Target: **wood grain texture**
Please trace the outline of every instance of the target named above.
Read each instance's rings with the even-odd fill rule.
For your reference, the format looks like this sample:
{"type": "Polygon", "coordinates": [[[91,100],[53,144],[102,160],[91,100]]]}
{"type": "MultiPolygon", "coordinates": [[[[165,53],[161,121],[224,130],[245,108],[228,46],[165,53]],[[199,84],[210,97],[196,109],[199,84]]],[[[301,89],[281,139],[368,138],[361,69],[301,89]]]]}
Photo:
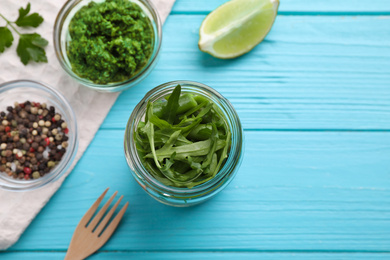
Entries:
{"type": "Polygon", "coordinates": [[[192,208],[175,208],[163,205],[150,198],[133,179],[125,161],[122,150],[123,130],[101,130],[97,135],[88,150],[67,180],[11,250],[66,250],[75,227],[84,213],[106,187],[111,186],[108,196],[118,189],[131,204],[118,230],[101,250],[160,251],[238,251],[259,252],[268,250],[321,252],[326,251],[389,252],[390,234],[390,133],[298,132],[263,132],[249,131],[245,133],[245,156],[238,175],[226,189],[210,201],[192,208]]]}
{"type": "MultiPolygon", "coordinates": [[[[361,0],[345,0],[341,1],[337,0],[313,0],[309,1],[305,0],[280,0],[279,14],[300,14],[304,13],[317,14],[324,14],[328,15],[333,13],[340,14],[340,13],[347,14],[390,14],[390,2],[386,0],[373,0],[368,2],[361,0]]],[[[228,0],[216,0],[212,1],[208,0],[199,0],[195,1],[191,0],[178,0],[175,4],[172,13],[183,13],[210,12],[228,0]]]]}
{"type": "Polygon", "coordinates": [[[161,57],[159,63],[147,79],[135,87],[121,94],[102,126],[103,129],[123,129],[132,110],[146,92],[158,85],[169,81],[182,79],[202,82],[214,88],[231,101],[238,113],[245,129],[291,129],[358,130],[390,130],[390,29],[390,17],[368,16],[351,17],[331,16],[278,16],[273,28],[265,40],[250,53],[234,60],[219,60],[199,51],[197,47],[199,25],[205,17],[201,15],[174,15],[169,17],[164,27],[164,36],[161,57]]]}
{"type": "Polygon", "coordinates": [[[0,253],[0,259],[63,259],[74,229],[85,212],[107,186],[111,187],[109,196],[117,189],[130,202],[130,206],[118,230],[107,244],[92,259],[313,259],[390,259],[390,251],[390,0],[327,0],[281,0],[279,14],[270,33],[263,42],[248,54],[233,60],[219,60],[199,51],[197,47],[199,25],[207,14],[226,0],[177,0],[163,30],[164,35],[159,63],[147,79],[135,87],[122,93],[88,149],[72,173],[14,246],[8,251],[0,253]],[[153,200],[139,186],[132,177],[123,154],[123,137],[125,125],[132,110],[148,90],[162,83],[178,79],[198,81],[210,85],[231,101],[238,113],[245,129],[245,156],[238,175],[226,189],[210,201],[195,207],[181,209],[165,206],[153,200]]]}
{"type": "MultiPolygon", "coordinates": [[[[242,259],[255,260],[253,259],[272,260],[276,259],[285,260],[310,260],[308,259],[325,260],[335,259],[342,260],[378,260],[389,259],[390,255],[387,253],[320,253],[280,252],[262,253],[240,252],[99,252],[87,259],[93,260],[106,259],[123,259],[148,260],[157,259],[162,260],[166,259],[173,260],[185,260],[214,259],[218,260],[235,259],[242,259]]],[[[48,260],[63,259],[66,253],[56,252],[37,252],[33,253],[21,252],[0,254],[2,260],[26,259],[35,260],[48,260]]]]}

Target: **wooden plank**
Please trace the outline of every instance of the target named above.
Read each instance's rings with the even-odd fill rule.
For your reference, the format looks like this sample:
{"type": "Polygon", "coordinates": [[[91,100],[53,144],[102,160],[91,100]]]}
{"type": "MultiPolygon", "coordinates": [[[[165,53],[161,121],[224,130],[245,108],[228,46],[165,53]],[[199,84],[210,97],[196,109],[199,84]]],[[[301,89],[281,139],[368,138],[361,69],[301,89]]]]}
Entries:
{"type": "Polygon", "coordinates": [[[390,31],[390,16],[385,17],[369,16],[362,17],[320,16],[279,16],[272,30],[265,40],[250,53],[234,60],[219,60],[201,52],[197,49],[198,29],[204,15],[175,15],[168,18],[164,28],[164,36],[161,57],[158,65],[145,81],[121,95],[101,128],[124,128],[131,111],[147,91],[161,83],[181,79],[199,81],[213,87],[230,100],[238,112],[245,129],[379,129],[386,130],[390,129],[390,31]]]}
{"type": "Polygon", "coordinates": [[[72,173],[11,250],[66,250],[75,227],[84,213],[107,186],[111,187],[110,194],[117,190],[124,195],[124,201],[130,201],[130,207],[118,230],[102,250],[151,251],[242,251],[256,252],[264,250],[327,251],[389,252],[390,236],[390,133],[380,132],[262,132],[246,131],[245,156],[237,176],[228,187],[213,199],[196,207],[186,208],[176,208],[163,205],[150,198],[134,180],[125,161],[122,143],[123,130],[100,131],[72,173]]]}
{"type": "MultiPolygon", "coordinates": [[[[262,253],[240,252],[103,252],[99,252],[87,259],[95,260],[100,259],[127,259],[148,260],[157,259],[161,260],[166,259],[174,260],[207,259],[225,260],[228,259],[262,259],[266,260],[277,259],[306,260],[310,259],[323,260],[333,259],[346,260],[363,260],[370,259],[374,260],[381,259],[389,259],[390,255],[387,253],[322,253],[280,252],[262,253]]],[[[64,259],[66,253],[52,252],[16,252],[14,253],[0,253],[2,260],[20,259],[41,260],[45,260],[64,259]]]]}
{"type": "MultiPolygon", "coordinates": [[[[300,14],[304,13],[317,14],[330,14],[334,13],[341,14],[339,13],[348,14],[390,14],[390,2],[386,0],[374,0],[369,2],[358,0],[345,0],[341,1],[335,0],[313,0],[309,1],[305,0],[280,0],[279,14],[292,14],[296,13],[300,14]]],[[[206,12],[208,13],[227,1],[228,0],[215,0],[217,1],[201,0],[196,1],[190,0],[177,0],[173,8],[172,13],[191,13],[206,12]]]]}

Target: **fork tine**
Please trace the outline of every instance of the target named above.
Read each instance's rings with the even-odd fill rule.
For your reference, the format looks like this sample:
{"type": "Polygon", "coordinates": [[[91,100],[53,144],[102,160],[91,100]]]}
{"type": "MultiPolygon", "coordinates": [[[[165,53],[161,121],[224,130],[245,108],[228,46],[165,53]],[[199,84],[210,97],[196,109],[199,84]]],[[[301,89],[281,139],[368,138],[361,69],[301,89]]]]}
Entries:
{"type": "Polygon", "coordinates": [[[91,231],[96,227],[98,223],[101,219],[109,206],[112,202],[114,198],[117,194],[118,192],[116,191],[104,205],[92,220],[88,226],[87,228],[91,231]]]}
{"type": "Polygon", "coordinates": [[[115,204],[106,215],[105,218],[104,218],[96,229],[95,232],[97,235],[101,235],[100,234],[111,218],[117,207],[123,198],[123,195],[122,195],[115,204]]]}
{"type": "Polygon", "coordinates": [[[127,208],[129,203],[127,201],[126,203],[122,208],[111,222],[104,231],[100,237],[103,241],[107,241],[111,236],[115,230],[123,216],[127,208]]]}
{"type": "Polygon", "coordinates": [[[95,212],[99,205],[102,200],[107,192],[109,188],[107,188],[93,204],[85,214],[82,218],[79,223],[79,225],[81,225],[85,227],[95,212]]]}

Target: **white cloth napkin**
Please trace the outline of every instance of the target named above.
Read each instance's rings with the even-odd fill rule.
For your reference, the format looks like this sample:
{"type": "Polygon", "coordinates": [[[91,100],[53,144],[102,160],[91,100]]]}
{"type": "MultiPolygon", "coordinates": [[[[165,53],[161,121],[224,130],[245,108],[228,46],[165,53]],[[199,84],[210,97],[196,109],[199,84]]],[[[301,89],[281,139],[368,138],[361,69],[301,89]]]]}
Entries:
{"type": "MultiPolygon", "coordinates": [[[[1,13],[13,22],[18,17],[18,10],[21,6],[26,7],[27,3],[31,2],[31,12],[37,12],[44,18],[44,22],[36,29],[26,31],[30,32],[35,31],[48,40],[50,44],[45,48],[49,63],[30,64],[24,67],[16,53],[16,48],[18,39],[16,35],[13,46],[0,55],[0,83],[18,79],[30,79],[44,82],[57,89],[67,98],[75,112],[79,129],[79,148],[74,163],[66,174],[57,181],[37,190],[22,193],[0,190],[0,250],[6,249],[16,242],[22,233],[37,214],[61,185],[64,179],[68,175],[91,141],[119,94],[120,93],[100,93],[86,88],[77,83],[63,71],[55,55],[53,44],[53,28],[56,15],[66,1],[35,0],[37,1],[21,0],[17,1],[11,0],[2,0],[0,4],[1,13]]],[[[160,18],[164,22],[176,0],[151,0],[159,12],[160,18]]],[[[0,26],[4,26],[5,22],[0,18],[0,26]]]]}

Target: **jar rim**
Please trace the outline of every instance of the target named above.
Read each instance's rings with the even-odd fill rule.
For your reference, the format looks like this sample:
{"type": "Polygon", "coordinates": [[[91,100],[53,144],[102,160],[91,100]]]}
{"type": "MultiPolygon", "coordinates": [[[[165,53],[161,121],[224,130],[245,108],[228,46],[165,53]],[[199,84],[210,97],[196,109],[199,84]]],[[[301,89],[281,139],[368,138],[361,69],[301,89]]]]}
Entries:
{"type": "MultiPolygon", "coordinates": [[[[54,170],[37,179],[23,180],[12,179],[11,177],[5,176],[0,176],[0,188],[2,189],[19,192],[31,190],[39,188],[51,182],[56,180],[68,170],[74,159],[78,149],[78,140],[79,138],[76,117],[74,111],[65,97],[57,90],[43,82],[25,79],[21,79],[0,83],[0,93],[6,92],[20,87],[33,88],[47,93],[53,95],[53,96],[65,112],[68,113],[68,127],[74,128],[74,132],[70,137],[68,141],[69,145],[64,155],[64,156],[54,170]],[[25,84],[22,86],[19,84],[25,84]]],[[[61,109],[57,107],[56,109],[61,109]]]]}
{"type": "Polygon", "coordinates": [[[233,172],[241,158],[243,146],[243,132],[240,120],[234,108],[230,102],[218,92],[205,84],[193,81],[179,80],[165,83],[158,86],[147,92],[142,100],[136,106],[130,116],[125,130],[124,147],[127,162],[135,174],[140,174],[149,184],[158,189],[171,194],[196,194],[206,190],[212,189],[216,185],[217,185],[228,175],[233,172]],[[182,87],[182,92],[192,92],[187,88],[191,88],[199,90],[198,94],[202,94],[213,101],[220,108],[228,122],[227,122],[232,134],[232,138],[231,147],[227,158],[223,166],[216,175],[211,180],[191,188],[184,188],[165,185],[157,180],[149,174],[147,170],[143,165],[136,150],[134,139],[134,133],[140,119],[144,114],[147,102],[152,99],[158,99],[172,91],[179,83],[182,87]],[[164,93],[163,96],[158,94],[164,93]]]}
{"type": "Polygon", "coordinates": [[[62,30],[68,30],[64,28],[64,23],[71,11],[77,6],[83,2],[89,3],[95,0],[68,0],[61,8],[55,20],[54,27],[53,39],[56,56],[61,66],[66,72],[66,73],[86,87],[99,91],[107,92],[116,91],[121,91],[129,88],[140,82],[146,74],[148,74],[155,66],[160,52],[162,40],[162,23],[158,11],[152,2],[148,0],[130,0],[140,6],[148,17],[151,21],[154,33],[154,47],[147,64],[144,66],[132,77],[123,81],[117,82],[113,82],[106,84],[98,84],[81,77],[75,73],[66,61],[65,57],[66,55],[66,50],[61,46],[62,30]],[[145,12],[146,9],[149,12],[145,12]]]}

